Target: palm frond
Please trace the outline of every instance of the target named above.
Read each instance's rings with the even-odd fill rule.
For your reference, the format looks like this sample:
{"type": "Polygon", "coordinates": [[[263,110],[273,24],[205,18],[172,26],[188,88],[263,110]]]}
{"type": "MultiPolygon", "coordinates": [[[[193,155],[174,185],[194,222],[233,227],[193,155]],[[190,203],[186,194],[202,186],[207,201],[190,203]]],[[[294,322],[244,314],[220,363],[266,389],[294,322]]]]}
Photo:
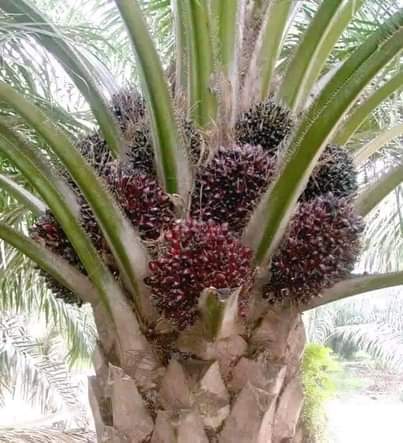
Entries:
{"type": "Polygon", "coordinates": [[[7,368],[13,376],[10,388],[14,393],[18,392],[27,400],[40,407],[42,411],[56,410],[62,408],[73,410],[80,407],[77,398],[77,387],[72,384],[68,371],[62,359],[53,353],[51,347],[46,352],[42,349],[44,344],[39,341],[29,334],[24,326],[24,318],[16,316],[7,316],[3,314],[0,319],[0,326],[2,338],[2,345],[0,351],[0,357],[2,361],[2,368],[7,368]]]}
{"type": "Polygon", "coordinates": [[[40,311],[44,316],[47,324],[54,329],[55,333],[62,338],[67,352],[66,359],[69,367],[75,367],[79,366],[87,368],[92,366],[92,358],[95,347],[96,339],[96,330],[92,312],[89,305],[85,305],[80,308],[72,305],[68,305],[57,299],[53,295],[49,294],[40,307],[40,311]]]}
{"type": "Polygon", "coordinates": [[[0,441],[11,443],[90,443],[95,443],[96,439],[94,434],[88,431],[84,432],[76,431],[65,432],[53,429],[43,428],[35,428],[31,429],[0,429],[0,441]]]}
{"type": "Polygon", "coordinates": [[[389,295],[390,289],[381,291],[376,298],[365,295],[360,296],[353,300],[337,302],[331,305],[320,307],[307,314],[306,321],[307,333],[310,341],[332,346],[337,350],[341,351],[347,348],[351,351],[365,351],[374,359],[391,368],[401,370],[403,366],[403,296],[400,290],[395,290],[394,295],[389,295]]]}
{"type": "Polygon", "coordinates": [[[58,334],[63,340],[65,344],[65,357],[70,367],[79,364],[89,366],[94,348],[96,335],[93,317],[89,306],[85,305],[81,308],[65,304],[56,298],[47,288],[45,283],[32,262],[23,255],[2,242],[1,246],[6,258],[3,262],[0,278],[0,290],[2,295],[0,299],[0,316],[4,313],[11,313],[19,315],[37,316],[38,321],[46,324],[48,328],[58,334]]]}
{"type": "Polygon", "coordinates": [[[403,187],[399,186],[372,211],[367,218],[367,225],[363,238],[363,252],[359,267],[368,272],[373,272],[377,271],[386,272],[392,272],[400,269],[403,262],[403,230],[402,211],[403,187]]]}

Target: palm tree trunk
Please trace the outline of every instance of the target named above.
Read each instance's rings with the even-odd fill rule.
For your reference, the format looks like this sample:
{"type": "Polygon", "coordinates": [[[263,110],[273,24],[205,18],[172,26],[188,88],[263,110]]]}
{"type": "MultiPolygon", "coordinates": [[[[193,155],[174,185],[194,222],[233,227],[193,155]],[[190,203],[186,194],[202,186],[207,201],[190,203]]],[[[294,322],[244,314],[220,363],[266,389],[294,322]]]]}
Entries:
{"type": "Polygon", "coordinates": [[[142,364],[135,369],[124,367],[117,358],[116,343],[103,326],[96,356],[96,375],[90,378],[90,398],[99,442],[201,443],[208,442],[233,443],[273,443],[302,442],[298,425],[303,402],[303,396],[299,368],[305,341],[304,329],[300,314],[291,309],[270,310],[257,327],[247,335],[233,335],[212,343],[204,343],[204,348],[197,351],[198,358],[186,352],[173,352],[167,364],[147,368],[145,362],[151,362],[138,354],[142,364]]]}

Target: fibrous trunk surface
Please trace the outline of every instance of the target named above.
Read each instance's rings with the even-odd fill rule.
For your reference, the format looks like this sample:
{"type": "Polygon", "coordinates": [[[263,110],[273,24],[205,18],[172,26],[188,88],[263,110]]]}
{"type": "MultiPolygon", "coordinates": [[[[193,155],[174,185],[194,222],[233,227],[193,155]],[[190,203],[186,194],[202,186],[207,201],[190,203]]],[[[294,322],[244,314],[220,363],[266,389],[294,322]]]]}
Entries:
{"type": "Polygon", "coordinates": [[[155,358],[156,344],[150,341],[150,356],[143,350],[133,349],[133,358],[123,359],[119,357],[119,345],[110,330],[100,331],[100,339],[96,356],[96,375],[90,378],[90,399],[95,419],[98,441],[116,443],[138,443],[142,442],[161,443],[199,443],[209,442],[232,443],[281,443],[302,441],[299,436],[299,419],[303,403],[303,396],[299,367],[305,341],[304,327],[300,315],[295,310],[283,308],[269,311],[257,327],[246,336],[233,334],[213,341],[205,341],[194,354],[185,351],[191,341],[193,347],[198,346],[189,337],[177,340],[179,351],[169,353],[169,358],[160,365],[155,358]]]}

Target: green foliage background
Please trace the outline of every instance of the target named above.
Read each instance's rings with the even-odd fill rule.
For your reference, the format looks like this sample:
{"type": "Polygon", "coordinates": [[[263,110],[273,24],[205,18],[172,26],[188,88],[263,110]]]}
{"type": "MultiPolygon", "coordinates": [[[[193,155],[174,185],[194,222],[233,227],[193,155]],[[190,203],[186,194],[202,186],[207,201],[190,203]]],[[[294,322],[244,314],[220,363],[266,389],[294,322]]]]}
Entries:
{"type": "Polygon", "coordinates": [[[303,382],[305,398],[303,413],[303,420],[307,441],[311,443],[322,443],[326,437],[326,418],[325,405],[326,401],[333,397],[336,392],[336,387],[334,375],[342,369],[334,356],[332,350],[319,344],[311,343],[305,349],[303,361],[303,382]]]}

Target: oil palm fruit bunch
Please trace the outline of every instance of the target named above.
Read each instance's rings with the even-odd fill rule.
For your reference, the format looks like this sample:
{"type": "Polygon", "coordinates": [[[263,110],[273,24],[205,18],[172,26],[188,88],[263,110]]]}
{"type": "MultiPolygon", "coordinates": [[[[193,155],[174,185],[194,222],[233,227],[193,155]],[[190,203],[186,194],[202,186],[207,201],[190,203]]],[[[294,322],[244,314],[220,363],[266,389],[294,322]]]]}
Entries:
{"type": "Polygon", "coordinates": [[[255,207],[257,202],[269,183],[275,168],[275,161],[262,147],[247,144],[219,148],[210,160],[198,169],[195,181],[195,187],[192,197],[192,216],[207,221],[211,219],[218,223],[228,223],[232,231],[240,233],[247,223],[249,215],[255,207]]]}
{"type": "Polygon", "coordinates": [[[248,144],[256,146],[261,146],[264,150],[273,155],[277,153],[281,144],[290,133],[294,125],[294,121],[292,115],[289,110],[275,102],[271,97],[267,100],[259,103],[253,106],[247,111],[241,114],[236,123],[235,128],[235,138],[240,145],[248,144]]]}
{"type": "MultiPolygon", "coordinates": [[[[30,234],[33,239],[39,243],[44,245],[54,253],[62,257],[67,260],[67,262],[83,272],[85,272],[81,263],[71,244],[68,240],[65,234],[51,213],[47,213],[39,218],[30,228],[30,234]]],[[[51,276],[42,270],[40,270],[40,274],[44,279],[48,288],[59,298],[67,303],[72,304],[82,305],[82,300],[68,289],[59,283],[51,276]]]]}
{"type": "Polygon", "coordinates": [[[145,280],[152,289],[153,298],[157,307],[181,329],[192,325],[197,314],[198,299],[204,288],[212,287],[216,289],[235,289],[247,283],[252,276],[251,257],[251,250],[240,242],[229,230],[227,224],[216,224],[211,220],[206,222],[190,219],[183,221],[179,221],[164,233],[160,251],[156,259],[150,262],[150,276],[145,280]]]}
{"type": "Polygon", "coordinates": [[[360,251],[359,235],[363,232],[363,220],[355,213],[350,201],[345,198],[340,198],[331,193],[327,193],[300,204],[294,217],[291,222],[287,236],[273,258],[270,271],[270,282],[266,287],[265,296],[273,303],[286,301],[290,298],[301,303],[309,302],[311,298],[317,296],[324,289],[332,286],[336,282],[351,273],[356,259],[360,251]]]}
{"type": "MultiPolygon", "coordinates": [[[[78,142],[78,147],[101,176],[130,221],[144,240],[148,242],[151,255],[150,276],[145,279],[151,289],[153,301],[158,310],[182,329],[192,324],[197,316],[197,300],[203,288],[211,286],[218,289],[233,288],[247,284],[252,275],[251,252],[242,242],[241,236],[251,214],[276,174],[276,166],[282,154],[283,141],[290,135],[293,125],[291,114],[272,100],[259,104],[239,117],[236,127],[236,140],[226,146],[212,147],[210,156],[199,164],[194,165],[194,187],[192,192],[189,221],[174,224],[175,212],[173,201],[159,186],[153,161],[150,135],[144,103],[139,94],[125,91],[113,98],[111,106],[121,126],[129,148],[128,154],[123,162],[117,163],[111,156],[107,144],[98,132],[78,142]]],[[[350,156],[340,147],[329,145],[325,150],[309,181],[289,230],[268,271],[269,280],[264,295],[272,302],[290,301],[302,304],[349,273],[359,251],[358,236],[362,229],[361,220],[355,214],[349,201],[356,189],[356,174],[350,156]]],[[[33,226],[32,236],[67,258],[71,264],[78,264],[79,260],[62,231],[47,215],[33,226]],[[51,240],[45,227],[52,228],[51,240]]],[[[82,201],[81,208],[82,225],[104,257],[112,272],[116,274],[116,266],[98,225],[89,207],[82,201]]],[[[189,135],[187,140],[189,151],[195,153],[202,142],[201,136],[187,120],[184,127],[189,135]]],[[[74,300],[50,278],[50,285],[56,294],[68,301],[74,300]]]]}
{"type": "Polygon", "coordinates": [[[327,146],[320,158],[300,199],[306,201],[328,192],[331,193],[336,197],[350,197],[354,195],[358,188],[356,173],[352,155],[347,150],[340,146],[332,144],[327,146]]]}
{"type": "MultiPolygon", "coordinates": [[[[144,103],[137,91],[124,90],[119,94],[114,95],[111,102],[111,107],[126,139],[130,137],[127,154],[121,162],[115,161],[107,144],[100,132],[96,132],[78,141],[77,147],[89,163],[96,171],[123,210],[131,224],[136,228],[144,241],[154,241],[160,236],[162,229],[174,222],[174,206],[169,196],[161,189],[155,176],[149,128],[145,125],[145,114],[144,103]]],[[[79,259],[65,234],[50,212],[39,218],[30,229],[32,238],[40,242],[85,273],[79,259]]],[[[116,275],[116,266],[101,230],[89,206],[81,195],[72,179],[67,176],[71,188],[76,192],[80,210],[81,224],[108,265],[113,274],[116,275]]],[[[45,278],[50,289],[65,302],[81,304],[80,300],[46,273],[40,271],[45,278]]],[[[186,125],[193,149],[197,149],[195,139],[201,143],[201,136],[197,136],[191,123],[186,125]]]]}

